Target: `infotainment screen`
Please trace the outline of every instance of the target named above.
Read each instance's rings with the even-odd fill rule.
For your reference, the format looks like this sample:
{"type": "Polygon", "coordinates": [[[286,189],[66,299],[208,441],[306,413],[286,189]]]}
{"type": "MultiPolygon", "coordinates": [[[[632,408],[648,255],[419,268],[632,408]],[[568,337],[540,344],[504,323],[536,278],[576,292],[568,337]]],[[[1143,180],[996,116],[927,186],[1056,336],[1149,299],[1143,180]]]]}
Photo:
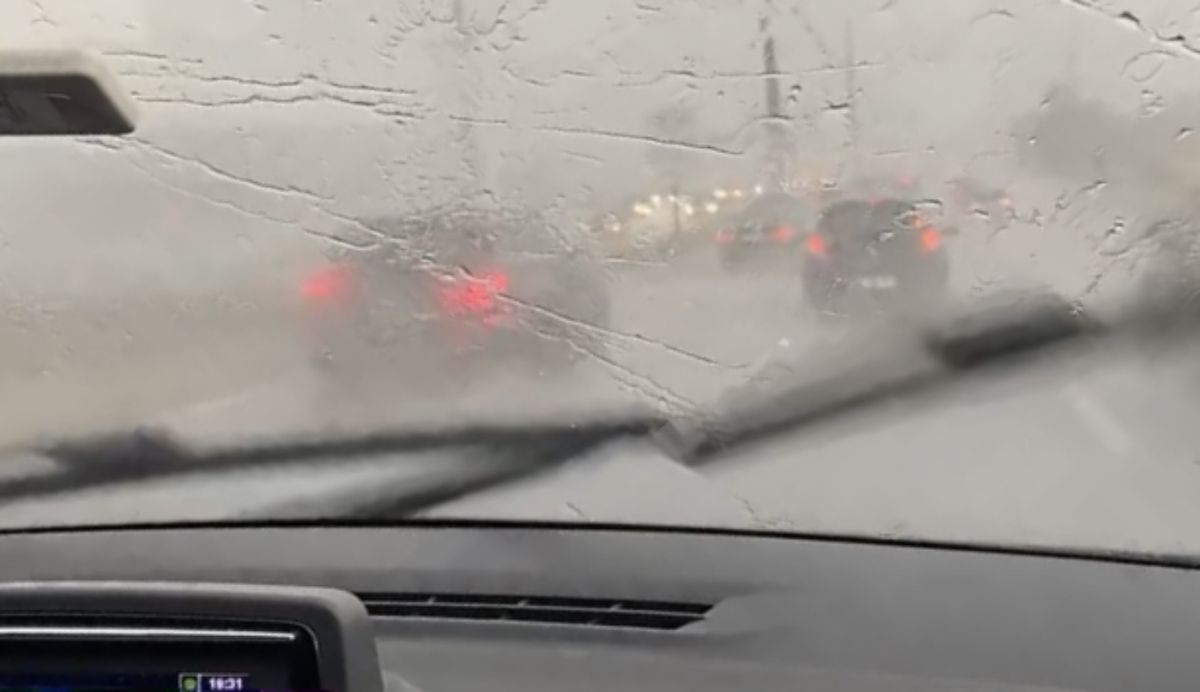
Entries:
{"type": "Polygon", "coordinates": [[[313,641],[305,630],[298,628],[270,629],[215,625],[162,625],[61,622],[53,624],[0,624],[0,692],[255,692],[261,690],[313,691],[321,689],[313,641]]]}
{"type": "Polygon", "coordinates": [[[125,673],[119,674],[69,674],[42,672],[9,674],[0,675],[0,689],[4,692],[199,692],[252,692],[281,689],[264,685],[252,675],[240,672],[125,673]]]}

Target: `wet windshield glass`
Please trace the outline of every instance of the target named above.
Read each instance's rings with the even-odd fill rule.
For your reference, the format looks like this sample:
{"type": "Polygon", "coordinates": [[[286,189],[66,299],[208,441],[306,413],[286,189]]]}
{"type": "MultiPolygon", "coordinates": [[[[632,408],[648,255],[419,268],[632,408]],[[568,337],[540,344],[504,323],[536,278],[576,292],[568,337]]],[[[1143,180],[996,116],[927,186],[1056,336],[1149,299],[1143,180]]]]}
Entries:
{"type": "MultiPolygon", "coordinates": [[[[897,344],[914,330],[1000,294],[1050,293],[1089,311],[1169,292],[1200,277],[1195,261],[1200,24],[1180,3],[897,0],[593,0],[585,3],[532,0],[205,0],[19,0],[0,7],[0,38],[6,48],[70,47],[94,52],[138,105],[139,127],[130,137],[6,138],[0,189],[0,284],[3,288],[0,436],[7,445],[150,425],[227,440],[468,422],[574,422],[637,409],[682,419],[712,414],[723,393],[784,370],[802,377],[824,374],[830,353],[852,370],[859,343],[897,344]]],[[[718,479],[673,470],[636,472],[634,486],[674,494],[660,521],[767,524],[838,529],[837,520],[777,504],[768,517],[718,479]],[[684,485],[734,508],[697,519],[684,485]]],[[[898,496],[894,511],[863,531],[890,532],[911,511],[898,496]]],[[[899,436],[887,447],[920,456],[928,440],[899,436]]],[[[769,471],[776,485],[811,482],[802,472],[769,471]]],[[[1039,426],[1014,412],[978,425],[1039,426]]],[[[579,520],[622,520],[624,509],[590,510],[579,520]]],[[[557,513],[516,499],[517,514],[557,513]]],[[[1061,434],[1092,440],[1094,433],[1059,427],[1061,434]]],[[[471,506],[464,513],[501,512],[492,505],[471,506]]]]}

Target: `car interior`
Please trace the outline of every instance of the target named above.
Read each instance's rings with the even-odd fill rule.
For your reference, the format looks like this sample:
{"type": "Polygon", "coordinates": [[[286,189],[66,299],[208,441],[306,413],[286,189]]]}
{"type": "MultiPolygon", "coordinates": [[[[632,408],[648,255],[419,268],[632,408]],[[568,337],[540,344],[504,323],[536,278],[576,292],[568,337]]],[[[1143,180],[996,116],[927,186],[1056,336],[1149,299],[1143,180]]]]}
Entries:
{"type": "Polygon", "coordinates": [[[444,524],[412,526],[192,526],[16,532],[0,537],[0,679],[22,681],[32,689],[312,689],[375,692],[382,690],[726,690],[1066,690],[1191,689],[1199,668],[1191,648],[1200,631],[1194,572],[1124,560],[818,538],[606,527],[444,524]]]}
{"type": "MultiPolygon", "coordinates": [[[[1195,564],[1179,558],[854,536],[688,527],[449,520],[265,520],[12,528],[0,530],[0,689],[46,690],[178,690],[182,692],[248,692],[252,690],[324,690],[328,692],[689,691],[1194,690],[1200,687],[1200,585],[1195,564]]],[[[0,112],[0,134],[125,133],[134,127],[134,111],[100,66],[69,52],[0,57],[0,90],[21,94],[24,115],[0,112]]],[[[945,359],[967,367],[991,356],[946,337],[945,359]]]]}

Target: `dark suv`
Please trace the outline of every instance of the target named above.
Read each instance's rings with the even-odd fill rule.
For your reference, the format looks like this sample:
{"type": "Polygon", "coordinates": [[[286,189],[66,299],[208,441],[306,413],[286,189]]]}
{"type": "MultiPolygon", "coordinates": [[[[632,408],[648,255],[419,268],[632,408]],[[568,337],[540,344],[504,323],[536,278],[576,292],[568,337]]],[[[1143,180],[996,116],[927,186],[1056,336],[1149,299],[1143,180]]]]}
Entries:
{"type": "Polygon", "coordinates": [[[805,253],[802,268],[806,296],[811,306],[820,312],[832,314],[895,313],[909,314],[937,306],[946,296],[948,280],[948,263],[943,243],[943,233],[911,202],[893,198],[877,200],[850,199],[833,203],[822,211],[815,230],[804,239],[805,253]]]}

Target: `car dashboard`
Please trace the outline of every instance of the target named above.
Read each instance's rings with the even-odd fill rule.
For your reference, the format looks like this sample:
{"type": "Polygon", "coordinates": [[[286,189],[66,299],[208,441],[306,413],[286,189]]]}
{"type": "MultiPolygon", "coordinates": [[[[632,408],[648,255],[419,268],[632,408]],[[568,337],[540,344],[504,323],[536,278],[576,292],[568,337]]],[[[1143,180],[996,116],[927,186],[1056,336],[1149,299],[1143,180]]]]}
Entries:
{"type": "Polygon", "coordinates": [[[188,526],[12,532],[0,537],[0,689],[177,689],[187,692],[270,689],[434,692],[442,690],[1008,690],[1195,690],[1200,670],[1193,648],[1200,639],[1200,581],[1191,569],[1137,564],[1130,560],[945,546],[742,533],[596,527],[449,524],[398,526],[188,526]]]}

